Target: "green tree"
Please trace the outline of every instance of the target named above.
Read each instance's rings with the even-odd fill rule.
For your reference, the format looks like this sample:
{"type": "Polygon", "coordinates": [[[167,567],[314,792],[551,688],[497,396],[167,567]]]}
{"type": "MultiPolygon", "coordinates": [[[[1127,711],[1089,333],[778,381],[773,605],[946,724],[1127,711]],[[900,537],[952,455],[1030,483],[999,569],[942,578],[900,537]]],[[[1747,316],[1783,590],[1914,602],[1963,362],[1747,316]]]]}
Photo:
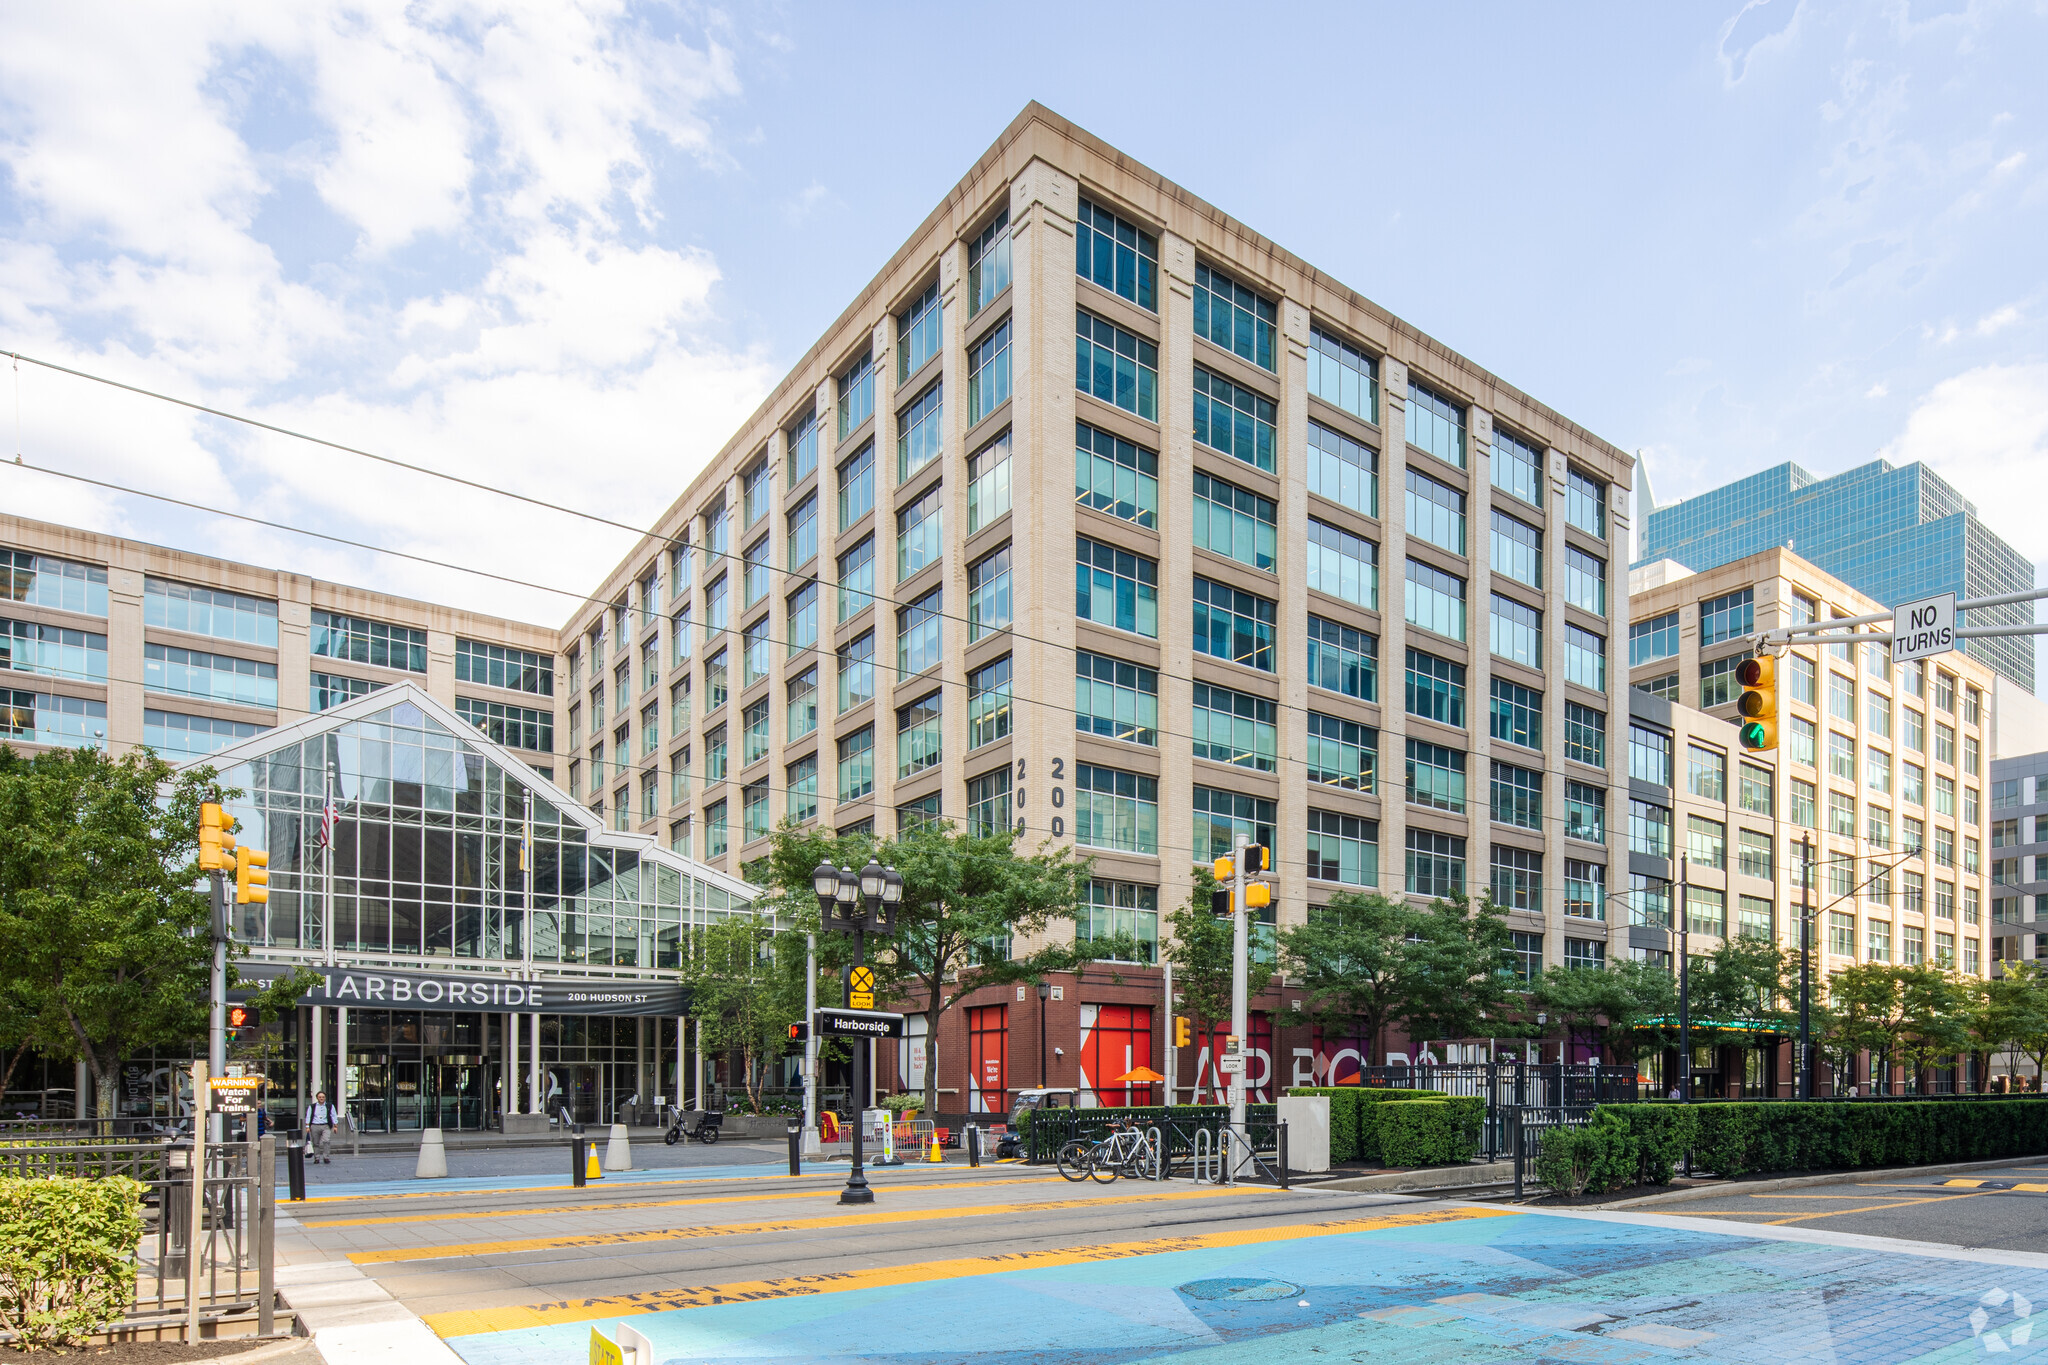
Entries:
{"type": "Polygon", "coordinates": [[[1383,1056],[1385,1028],[1401,1023],[1416,1040],[1471,1036],[1479,1031],[1484,1016],[1507,998],[1512,959],[1507,932],[1498,910],[1485,900],[1439,899],[1420,909],[1380,893],[1337,893],[1326,906],[1312,908],[1308,922],[1279,931],[1280,951],[1291,975],[1304,989],[1304,1012],[1327,1030],[1363,1029],[1375,1061],[1383,1056]]]}
{"type": "MultiPolygon", "coordinates": [[[[858,871],[872,855],[905,878],[896,934],[886,939],[869,938],[867,958],[876,968],[878,990],[891,1000],[921,1006],[930,1038],[937,1039],[943,1013],[983,986],[1036,980],[1048,973],[1073,971],[1099,958],[1131,960],[1144,949],[1128,936],[1075,943],[1071,927],[1082,915],[1091,864],[1067,846],[1020,856],[1013,832],[978,835],[960,832],[948,822],[931,822],[879,844],[867,836],[842,837],[817,829],[779,828],[760,876],[776,904],[793,909],[806,902],[815,917],[811,872],[821,861],[858,871]],[[1040,946],[1015,956],[1018,938],[1036,939],[1040,946]]],[[[937,1110],[937,1064],[926,1067],[925,1108],[937,1110]]],[[[834,944],[834,961],[845,961],[845,944],[834,944]]]]}
{"type": "Polygon", "coordinates": [[[1872,1090],[1889,1085],[1890,1068],[1915,1021],[1909,1012],[1904,980],[1897,969],[1882,963],[1862,962],[1843,967],[1830,975],[1827,985],[1827,1018],[1829,1031],[1823,1045],[1839,1076],[1851,1070],[1857,1053],[1868,1050],[1872,1055],[1872,1090]]]}
{"type": "Polygon", "coordinates": [[[2007,963],[2004,980],[2014,983],[2015,994],[2011,1032],[2007,1040],[2013,1048],[2032,1061],[2036,1068],[2035,1084],[2037,1092],[2048,1088],[2043,1078],[2048,1075],[2048,973],[2040,962],[2007,963]]]}
{"type": "Polygon", "coordinates": [[[1956,973],[1949,978],[1958,995],[1957,1022],[1962,1034],[1962,1048],[1976,1063],[1977,1091],[1987,1090],[1992,1055],[2010,1046],[2015,1048],[2027,1032],[2036,992],[2033,982],[2035,963],[2012,963],[2003,977],[1983,978],[1956,973]]]}
{"type": "MultiPolygon", "coordinates": [[[[20,1011],[13,1024],[22,1039],[55,1061],[84,1060],[94,1078],[98,1116],[112,1117],[122,1059],[147,1050],[184,1046],[206,1037],[211,966],[210,905],[196,865],[196,834],[200,802],[221,799],[213,771],[202,767],[180,775],[148,749],[114,759],[96,749],[51,750],[28,758],[0,745],[0,996],[20,1011]]],[[[297,971],[252,1000],[266,1015],[288,1010],[318,976],[297,971]]],[[[230,960],[229,986],[237,980],[230,960]]]]}
{"type": "MultiPolygon", "coordinates": [[[[1219,887],[1207,865],[1195,868],[1195,885],[1187,901],[1168,916],[1169,939],[1161,951],[1173,965],[1178,1012],[1189,1018],[1195,1037],[1206,1040],[1215,1056],[1214,1040],[1219,1029],[1227,1029],[1231,1018],[1234,936],[1231,919],[1213,914],[1213,893],[1219,887]]],[[[1247,964],[1247,998],[1255,998],[1267,987],[1275,970],[1271,953],[1257,952],[1259,928],[1247,925],[1253,936],[1247,964]]],[[[1201,1103],[1202,1074],[1198,1071],[1192,1100],[1201,1103]]]]}
{"type": "Polygon", "coordinates": [[[1952,1060],[1969,1046],[1969,1035],[1966,1019],[1970,995],[1954,978],[1939,968],[1921,965],[1894,968],[1900,987],[1900,1008],[1908,1024],[1898,1043],[1900,1058],[1923,1089],[1927,1070],[1952,1060]]]}
{"type": "Polygon", "coordinates": [[[785,1055],[788,1025],[803,1018],[805,1002],[803,938],[777,932],[765,917],[735,915],[692,933],[682,975],[689,992],[688,1015],[698,1023],[700,1043],[711,1051],[739,1055],[742,1084],[753,1110],[759,1111],[769,1063],[785,1055]]]}
{"type": "Polygon", "coordinates": [[[1666,1046],[1676,1034],[1670,1022],[1677,1018],[1677,991],[1671,972],[1660,965],[1625,959],[1601,969],[1552,966],[1533,985],[1531,1001],[1563,1026],[1570,1038],[1604,1048],[1617,1065],[1633,1065],[1643,1049],[1666,1046]]]}

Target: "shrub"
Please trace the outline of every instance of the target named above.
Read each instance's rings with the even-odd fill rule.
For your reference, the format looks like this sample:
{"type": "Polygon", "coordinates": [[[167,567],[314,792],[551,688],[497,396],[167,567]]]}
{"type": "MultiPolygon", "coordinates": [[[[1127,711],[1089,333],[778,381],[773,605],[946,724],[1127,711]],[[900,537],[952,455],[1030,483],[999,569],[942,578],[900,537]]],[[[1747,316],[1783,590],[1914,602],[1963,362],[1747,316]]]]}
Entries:
{"type": "Polygon", "coordinates": [[[64,1178],[0,1179],[0,1326],[29,1349],[77,1343],[119,1320],[133,1300],[136,1271],[135,1251],[141,1236],[141,1184],[124,1176],[92,1180],[64,1178]]]}
{"type": "Polygon", "coordinates": [[[1930,1164],[2048,1153],[2048,1103],[2036,1097],[2007,1100],[1903,1101],[1724,1102],[1692,1106],[1699,1133],[1694,1145],[1695,1164],[1727,1178],[1762,1172],[1930,1164]]]}
{"type": "Polygon", "coordinates": [[[1370,1106],[1376,1122],[1383,1164],[1406,1167],[1452,1164],[1468,1161],[1477,1153],[1480,1124],[1484,1113],[1483,1102],[1475,1097],[1437,1097],[1425,1099],[1389,1100],[1370,1106]]]}

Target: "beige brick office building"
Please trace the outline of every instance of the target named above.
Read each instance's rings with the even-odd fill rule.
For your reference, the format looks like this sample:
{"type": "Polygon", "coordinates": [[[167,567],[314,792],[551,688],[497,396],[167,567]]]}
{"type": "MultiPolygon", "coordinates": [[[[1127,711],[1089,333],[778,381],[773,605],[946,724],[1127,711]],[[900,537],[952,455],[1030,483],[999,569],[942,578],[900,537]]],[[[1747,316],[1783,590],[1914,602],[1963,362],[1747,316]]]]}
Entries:
{"type": "MultiPolygon", "coordinates": [[[[1822,974],[1852,962],[1944,963],[1976,975],[1987,970],[1986,921],[1993,883],[1986,849],[1993,672],[1959,652],[1893,668],[1885,643],[1795,646],[1778,662],[1779,746],[1766,767],[1733,752],[1733,736],[1697,755],[1682,745],[1674,758],[1680,791],[1728,788],[1735,803],[1725,830],[1709,816],[1681,816],[1672,836],[1701,892],[1690,907],[1697,951],[1716,942],[1713,926],[1762,931],[1765,897],[1771,901],[1770,930],[1788,947],[1798,946],[1799,853],[1803,836],[1815,843],[1816,971],[1822,974]]],[[[1878,612],[1885,608],[1787,550],[1775,549],[1699,574],[1665,560],[1635,570],[1630,601],[1630,680],[1635,688],[1734,721],[1735,666],[1750,655],[1754,633],[1790,624],[1878,612]]],[[[1646,852],[1641,838],[1632,840],[1632,860],[1646,852]]]]}
{"type": "MultiPolygon", "coordinates": [[[[1035,105],[1021,114],[666,513],[563,634],[567,782],[616,826],[651,831],[718,867],[741,869],[784,818],[885,835],[931,816],[1077,844],[1095,858],[1094,925],[1148,939],[1191,887],[1191,868],[1247,836],[1275,843],[1281,921],[1346,887],[1418,894],[1493,886],[1508,903],[1529,964],[1598,961],[1609,951],[1604,899],[1626,856],[1613,790],[1625,784],[1623,634],[1630,457],[1115,149],[1035,105]]],[[[992,996],[951,1014],[971,1036],[939,1047],[943,1087],[1038,1069],[1031,1007],[992,996]]],[[[1158,1036],[1157,987],[1063,989],[1050,1024],[1072,1068],[1076,1038],[1158,1036]]]]}

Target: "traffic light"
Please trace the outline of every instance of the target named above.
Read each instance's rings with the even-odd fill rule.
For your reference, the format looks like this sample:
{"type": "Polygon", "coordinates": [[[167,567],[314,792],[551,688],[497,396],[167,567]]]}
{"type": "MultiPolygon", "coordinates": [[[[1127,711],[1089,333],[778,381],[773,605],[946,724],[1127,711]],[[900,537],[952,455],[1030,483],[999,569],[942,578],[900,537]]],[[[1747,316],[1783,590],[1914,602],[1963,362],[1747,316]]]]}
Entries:
{"type": "Polygon", "coordinates": [[[807,1042],[810,1035],[810,1024],[801,1022],[788,1024],[788,1040],[792,1042],[807,1042]]]}
{"type": "Polygon", "coordinates": [[[1266,883],[1254,882],[1246,886],[1246,904],[1249,909],[1260,909],[1271,905],[1271,889],[1266,883]]]}
{"type": "Polygon", "coordinates": [[[1248,845],[1242,850],[1247,873],[1267,872],[1271,870],[1270,848],[1262,845],[1248,845]]]}
{"type": "Polygon", "coordinates": [[[229,1041],[234,1041],[241,1030],[245,1028],[257,1028],[261,1026],[260,1012],[253,1007],[245,1005],[230,1005],[226,1013],[226,1036],[229,1041]]]}
{"type": "Polygon", "coordinates": [[[1212,892],[1212,915],[1218,918],[1226,918],[1232,914],[1231,893],[1228,889],[1219,887],[1212,892]]]}
{"type": "Polygon", "coordinates": [[[1212,875],[1217,882],[1229,882],[1234,875],[1235,867],[1232,857],[1224,856],[1216,859],[1212,866],[1212,875]]]}
{"type": "Polygon", "coordinates": [[[238,904],[267,903],[268,894],[267,852],[239,846],[236,850],[236,900],[238,904]]]}
{"type": "Polygon", "coordinates": [[[1743,718],[1739,723],[1739,737],[1742,748],[1751,751],[1768,751],[1777,748],[1778,707],[1775,692],[1775,659],[1768,655],[1759,655],[1741,662],[1737,671],[1737,679],[1743,689],[1737,703],[1737,709],[1743,718]]]}
{"type": "Polygon", "coordinates": [[[201,805],[198,835],[199,868],[205,871],[223,871],[235,866],[236,843],[230,832],[234,821],[226,815],[219,804],[208,802],[201,805]]]}
{"type": "Polygon", "coordinates": [[[1175,1016],[1173,1021],[1174,1025],[1174,1046],[1179,1047],[1185,1047],[1190,1045],[1192,1041],[1191,1021],[1186,1016],[1175,1016]]]}

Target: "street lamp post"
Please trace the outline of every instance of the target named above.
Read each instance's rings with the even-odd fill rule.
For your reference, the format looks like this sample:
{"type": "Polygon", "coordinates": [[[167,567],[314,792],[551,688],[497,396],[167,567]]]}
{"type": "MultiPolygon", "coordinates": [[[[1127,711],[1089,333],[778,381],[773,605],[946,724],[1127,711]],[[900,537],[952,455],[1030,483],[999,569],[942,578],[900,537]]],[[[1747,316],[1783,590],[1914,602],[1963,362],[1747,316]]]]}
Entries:
{"type": "MultiPolygon", "coordinates": [[[[854,934],[854,959],[847,983],[850,995],[854,971],[864,967],[865,936],[870,930],[883,935],[893,932],[896,906],[901,902],[904,882],[900,874],[871,858],[859,873],[824,862],[813,871],[813,883],[825,929],[854,934]]],[[[852,1092],[854,1113],[850,1177],[840,1196],[840,1204],[871,1204],[874,1197],[864,1175],[864,1118],[868,1103],[871,1039],[854,1039],[852,1092]]]]}
{"type": "Polygon", "coordinates": [[[1047,1030],[1046,1009],[1051,987],[1048,983],[1042,979],[1036,983],[1036,993],[1039,1004],[1040,1038],[1040,1089],[1044,1090],[1048,1086],[1047,1069],[1047,1030]]]}

